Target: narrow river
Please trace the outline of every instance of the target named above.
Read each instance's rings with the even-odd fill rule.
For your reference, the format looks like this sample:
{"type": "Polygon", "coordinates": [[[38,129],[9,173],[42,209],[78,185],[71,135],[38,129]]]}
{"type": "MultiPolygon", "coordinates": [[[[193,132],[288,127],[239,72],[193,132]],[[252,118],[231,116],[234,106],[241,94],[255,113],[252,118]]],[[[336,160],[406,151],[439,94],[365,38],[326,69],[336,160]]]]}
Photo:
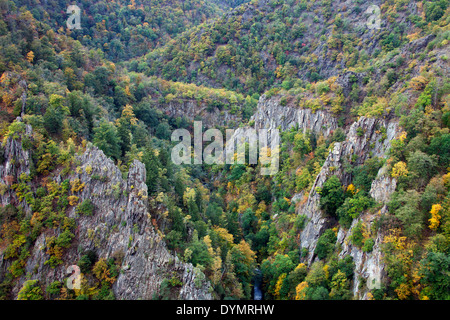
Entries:
{"type": "Polygon", "coordinates": [[[254,283],[253,292],[253,300],[263,300],[263,293],[261,289],[262,281],[262,275],[260,270],[259,269],[255,269],[254,283]]]}

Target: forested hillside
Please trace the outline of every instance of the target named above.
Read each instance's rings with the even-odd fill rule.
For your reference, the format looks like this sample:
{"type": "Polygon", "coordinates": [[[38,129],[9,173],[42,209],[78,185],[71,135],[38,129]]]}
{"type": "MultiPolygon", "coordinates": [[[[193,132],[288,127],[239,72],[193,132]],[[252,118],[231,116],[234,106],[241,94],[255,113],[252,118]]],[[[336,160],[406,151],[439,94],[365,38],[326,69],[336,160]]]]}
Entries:
{"type": "Polygon", "coordinates": [[[264,299],[450,299],[450,164],[449,1],[373,1],[381,10],[381,29],[367,28],[367,3],[357,0],[340,1],[268,0],[238,1],[178,0],[81,1],[81,30],[67,29],[66,1],[0,1],[0,133],[3,142],[0,151],[0,299],[252,299],[255,276],[261,275],[264,299]],[[280,169],[275,176],[260,175],[261,165],[175,165],[171,159],[171,132],[182,127],[192,131],[194,120],[203,121],[204,128],[265,128],[281,130],[280,169]],[[68,288],[66,268],[76,264],[84,275],[80,290],[68,288]]]}
{"type": "Polygon", "coordinates": [[[148,53],[140,66],[142,71],[148,74],[161,76],[166,79],[206,84],[249,93],[262,93],[275,84],[283,84],[289,87],[299,80],[314,82],[334,76],[345,69],[363,72],[372,68],[376,58],[381,59],[384,54],[402,46],[410,41],[431,33],[430,23],[441,19],[448,5],[445,1],[420,3],[420,8],[415,2],[403,1],[376,1],[372,4],[379,4],[385,15],[380,31],[371,30],[365,25],[371,14],[364,12],[367,8],[362,1],[350,1],[335,3],[331,1],[268,1],[253,1],[240,7],[218,19],[187,32],[176,41],[169,42],[165,47],[148,53]]]}
{"type": "Polygon", "coordinates": [[[168,0],[158,1],[154,0],[112,1],[79,1],[75,3],[81,10],[81,29],[74,29],[66,33],[66,21],[69,16],[66,12],[69,3],[60,0],[32,1],[13,1],[9,4],[12,13],[17,8],[26,7],[38,21],[48,24],[55,31],[63,32],[73,38],[80,41],[82,45],[100,49],[108,59],[114,62],[126,60],[143,55],[192,27],[219,15],[223,11],[212,2],[201,0],[168,0]]]}

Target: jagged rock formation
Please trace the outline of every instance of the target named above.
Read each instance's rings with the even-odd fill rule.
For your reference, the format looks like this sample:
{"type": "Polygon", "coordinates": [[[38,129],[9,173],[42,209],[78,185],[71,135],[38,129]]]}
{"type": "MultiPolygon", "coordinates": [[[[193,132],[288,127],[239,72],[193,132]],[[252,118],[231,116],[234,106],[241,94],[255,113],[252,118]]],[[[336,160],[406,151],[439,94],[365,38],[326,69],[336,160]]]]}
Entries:
{"type": "Polygon", "coordinates": [[[395,191],[396,185],[396,179],[389,176],[386,171],[386,167],[382,167],[379,171],[376,179],[372,182],[370,194],[376,201],[385,205],[375,215],[366,213],[354,220],[349,230],[340,229],[337,236],[337,242],[342,246],[341,257],[347,254],[351,255],[355,263],[355,272],[353,290],[353,294],[361,299],[367,299],[367,293],[372,289],[379,288],[386,274],[383,268],[381,245],[383,241],[383,234],[379,231],[374,241],[374,245],[371,252],[364,252],[358,247],[351,244],[350,238],[353,228],[361,221],[370,229],[375,220],[381,216],[386,214],[388,210],[386,205],[390,198],[390,195],[395,191]],[[360,289],[360,278],[365,279],[366,285],[360,289]]]}
{"type": "Polygon", "coordinates": [[[220,110],[217,108],[208,108],[208,104],[191,100],[186,100],[182,101],[178,100],[176,101],[158,105],[157,108],[172,118],[183,117],[187,118],[190,122],[201,118],[202,124],[207,128],[211,128],[219,126],[236,127],[241,122],[242,118],[238,113],[233,113],[229,110],[220,110]]]}
{"type": "Polygon", "coordinates": [[[305,132],[308,130],[317,133],[321,133],[326,137],[330,135],[338,126],[337,119],[331,116],[328,112],[319,110],[314,112],[310,109],[301,109],[284,106],[281,106],[277,99],[269,99],[264,95],[262,95],[258,103],[258,109],[251,119],[255,121],[255,129],[274,129],[278,128],[282,131],[285,131],[296,125],[305,132]]]}
{"type": "MultiPolygon", "coordinates": [[[[0,185],[5,187],[0,196],[2,206],[9,204],[18,204],[18,200],[14,191],[9,188],[12,184],[16,183],[19,176],[24,173],[29,175],[30,171],[30,167],[31,159],[29,150],[24,150],[22,143],[25,138],[30,138],[32,134],[32,127],[29,125],[24,125],[25,131],[21,134],[16,134],[5,141],[3,148],[3,164],[0,165],[0,185]]],[[[31,211],[24,201],[21,204],[27,212],[31,211]]],[[[16,121],[20,122],[22,118],[17,118],[16,121]]]]}
{"type": "MultiPolygon", "coordinates": [[[[309,254],[307,260],[310,264],[314,258],[314,251],[319,237],[326,228],[328,219],[323,214],[319,208],[319,203],[320,195],[317,193],[316,188],[321,188],[326,180],[332,175],[338,176],[344,185],[348,185],[351,179],[350,175],[344,171],[343,162],[346,158],[348,160],[354,155],[358,156],[354,164],[355,166],[363,164],[370,154],[379,157],[384,157],[390,145],[390,141],[398,135],[398,124],[395,122],[390,122],[383,120],[362,117],[350,127],[347,133],[347,137],[345,141],[341,143],[335,143],[333,149],[329,154],[323,166],[312,187],[307,201],[304,206],[299,207],[298,214],[306,215],[308,221],[300,236],[301,247],[307,249],[309,254]],[[382,127],[386,128],[386,135],[383,140],[380,130],[378,130],[382,127]]],[[[371,192],[373,194],[383,192],[376,187],[380,182],[376,182],[371,192]]],[[[379,198],[385,198],[389,196],[385,194],[379,198]]],[[[395,184],[393,188],[383,190],[395,190],[395,184]]]]}
{"type": "MultiPolygon", "coordinates": [[[[210,286],[202,272],[183,262],[169,252],[161,235],[153,227],[148,209],[147,187],[145,183],[146,172],[144,164],[135,160],[130,167],[127,177],[124,179],[121,172],[111,159],[107,158],[101,150],[91,146],[74,161],[79,165],[68,178],[71,182],[79,178],[79,184],[84,186],[78,195],[80,203],[86,199],[90,199],[94,207],[93,215],[84,215],[77,212],[76,207],[72,207],[67,210],[67,215],[76,221],[75,237],[70,248],[65,250],[62,259],[64,263],[53,268],[45,263],[49,257],[46,251],[47,237],[58,235],[59,231],[54,229],[46,230],[38,237],[30,251],[25,268],[26,277],[22,276],[18,279],[12,291],[15,298],[25,280],[38,279],[45,286],[56,280],[63,281],[67,278],[66,270],[69,266],[77,263],[82,253],[92,249],[99,258],[119,257],[121,264],[121,271],[113,287],[116,299],[152,299],[159,290],[162,280],[177,277],[182,283],[178,293],[178,299],[211,299],[210,286]]],[[[8,138],[5,147],[5,164],[0,167],[0,176],[4,184],[6,176],[16,176],[22,172],[29,173],[30,154],[23,150],[19,139],[8,138]],[[11,166],[11,159],[15,159],[19,166],[11,166]]],[[[0,251],[0,281],[12,262],[2,258],[5,256],[0,251]]],[[[1,198],[1,204],[11,203],[13,196],[6,192],[1,198]]],[[[55,182],[61,182],[62,178],[55,172],[55,182]]],[[[31,128],[27,128],[27,134],[31,135],[31,128]]]]}
{"type": "MultiPolygon", "coordinates": [[[[86,186],[81,193],[80,200],[90,198],[95,207],[95,213],[93,217],[81,217],[78,221],[78,246],[99,252],[99,257],[109,257],[118,253],[123,254],[122,271],[113,287],[116,298],[121,299],[151,299],[153,294],[158,291],[160,285],[164,278],[170,278],[173,273],[178,274],[183,284],[179,297],[183,299],[211,299],[211,295],[207,291],[209,285],[195,276],[193,266],[182,262],[168,251],[161,235],[157,233],[151,223],[151,217],[147,210],[148,204],[145,166],[136,159],[130,167],[127,179],[122,179],[122,174],[110,159],[105,156],[101,150],[91,147],[79,158],[81,165],[80,173],[70,177],[71,180],[79,178],[86,186]],[[109,180],[105,183],[101,180],[92,180],[93,175],[105,176],[109,180]],[[88,167],[93,171],[89,173],[88,167]]],[[[76,217],[75,209],[71,215],[76,217]]]]}
{"type": "MultiPolygon", "coordinates": [[[[382,282],[386,275],[383,266],[383,258],[381,250],[381,245],[383,241],[383,236],[381,232],[379,232],[374,240],[373,248],[371,252],[364,252],[358,247],[351,244],[350,238],[352,229],[361,221],[369,227],[373,224],[378,215],[363,214],[352,222],[352,224],[349,230],[340,229],[337,236],[337,241],[342,247],[341,251],[339,255],[341,258],[348,254],[351,255],[355,264],[353,284],[352,292],[355,297],[361,299],[368,299],[367,293],[371,290],[376,288],[379,289],[382,282]],[[365,282],[365,286],[360,286],[361,278],[365,282]]],[[[379,214],[384,214],[387,212],[385,207],[383,207],[379,214]]]]}
{"type": "MultiPolygon", "coordinates": [[[[348,185],[351,181],[351,175],[345,172],[343,163],[356,155],[353,165],[362,165],[370,156],[385,157],[391,142],[399,133],[398,123],[394,121],[362,117],[346,129],[346,141],[335,143],[314,183],[304,204],[297,207],[297,213],[307,217],[307,222],[300,235],[301,249],[307,249],[308,255],[304,260],[310,265],[316,258],[314,252],[318,239],[323,232],[333,222],[320,209],[319,205],[320,195],[316,192],[316,188],[321,187],[330,176],[337,175],[344,185],[348,185]]],[[[337,119],[325,111],[318,111],[314,113],[308,109],[299,109],[281,106],[277,99],[268,99],[263,95],[259,101],[257,113],[251,119],[255,121],[255,128],[259,128],[287,130],[293,126],[298,126],[299,130],[310,131],[328,136],[337,128],[337,119]]],[[[355,272],[353,294],[361,299],[367,298],[367,290],[379,286],[384,276],[382,258],[380,247],[384,237],[381,233],[377,234],[373,249],[370,253],[363,252],[360,248],[351,244],[349,238],[355,225],[361,220],[369,226],[377,217],[388,212],[385,205],[376,216],[366,213],[354,220],[349,230],[339,229],[337,242],[341,245],[340,257],[349,254],[353,257],[355,264],[355,272]],[[366,287],[360,293],[359,276],[366,280],[366,287]]],[[[376,201],[386,204],[391,194],[396,189],[396,180],[387,175],[384,167],[379,170],[377,177],[372,183],[370,194],[376,201]]],[[[297,195],[292,200],[300,198],[303,196],[297,195]]]]}

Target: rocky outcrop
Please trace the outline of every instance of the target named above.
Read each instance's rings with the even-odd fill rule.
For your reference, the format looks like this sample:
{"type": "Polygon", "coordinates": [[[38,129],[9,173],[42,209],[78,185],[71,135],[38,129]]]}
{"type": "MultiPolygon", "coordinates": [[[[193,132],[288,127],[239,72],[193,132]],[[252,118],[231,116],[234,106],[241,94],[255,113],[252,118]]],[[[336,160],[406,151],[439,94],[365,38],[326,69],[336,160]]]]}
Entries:
{"type": "Polygon", "coordinates": [[[175,118],[179,117],[182,118],[184,117],[191,122],[198,119],[201,119],[202,125],[208,128],[214,128],[219,126],[236,127],[242,121],[242,116],[237,112],[232,113],[231,110],[224,109],[220,110],[215,107],[209,108],[207,104],[203,102],[198,102],[194,100],[184,100],[178,99],[178,100],[163,104],[157,105],[157,109],[160,110],[170,117],[175,118]]]}
{"type": "MultiPolygon", "coordinates": [[[[152,299],[159,292],[161,283],[165,279],[178,278],[183,285],[175,289],[175,298],[184,299],[211,299],[210,285],[201,271],[188,264],[181,261],[168,250],[162,236],[154,227],[148,209],[148,200],[145,165],[136,160],[131,164],[127,177],[122,177],[122,173],[111,159],[107,158],[101,150],[90,145],[85,152],[77,156],[74,162],[78,165],[66,179],[81,186],[77,194],[79,204],[88,199],[92,202],[94,210],[91,215],[80,214],[75,206],[67,208],[66,214],[77,222],[71,247],[65,249],[62,257],[63,263],[53,268],[45,263],[49,258],[46,248],[48,237],[58,236],[61,231],[57,229],[45,229],[36,240],[24,267],[26,276],[22,276],[16,281],[12,291],[13,296],[16,297],[24,281],[30,279],[38,279],[44,287],[55,281],[64,281],[68,277],[67,268],[77,263],[83,253],[89,250],[94,251],[98,258],[114,258],[119,261],[121,270],[112,288],[116,299],[152,299]]],[[[0,167],[1,178],[10,175],[16,177],[22,172],[29,173],[28,152],[23,150],[19,139],[8,138],[5,147],[5,164],[0,167]],[[17,160],[22,159],[20,167],[10,165],[13,158],[17,160]]],[[[0,280],[12,262],[3,258],[3,252],[0,252],[0,280]]],[[[13,196],[4,194],[1,199],[2,204],[9,203],[13,196]]],[[[63,178],[54,172],[55,182],[61,183],[63,178]]],[[[26,134],[32,134],[29,127],[26,134]]]]}
{"type": "Polygon", "coordinates": [[[80,201],[90,198],[95,208],[95,214],[91,217],[79,217],[73,209],[71,216],[78,218],[78,247],[84,250],[93,250],[97,252],[99,257],[109,258],[118,254],[123,255],[122,270],[113,287],[116,299],[151,299],[154,293],[158,292],[162,281],[175,275],[182,281],[183,285],[180,291],[179,299],[212,299],[208,290],[209,284],[195,275],[193,266],[182,262],[175,256],[168,251],[161,235],[157,233],[151,222],[151,217],[148,211],[147,187],[145,183],[146,172],[143,164],[136,160],[131,165],[126,179],[122,179],[122,172],[98,149],[92,146],[78,159],[82,165],[77,170],[81,173],[71,176],[70,180],[78,179],[86,185],[80,196],[80,201]],[[107,181],[91,179],[96,175],[102,177],[107,177],[107,181]]]}
{"type": "Polygon", "coordinates": [[[383,215],[387,214],[388,210],[386,205],[390,198],[391,194],[395,191],[396,185],[396,180],[388,175],[386,171],[386,167],[382,167],[379,171],[376,179],[372,182],[371,189],[369,193],[373,197],[375,201],[384,205],[376,214],[371,214],[365,213],[353,221],[351,227],[347,230],[340,228],[337,237],[337,241],[341,246],[340,258],[348,254],[352,256],[355,263],[355,273],[353,285],[353,295],[361,299],[368,299],[367,293],[373,289],[378,289],[386,276],[383,266],[383,255],[381,249],[381,245],[383,241],[383,235],[380,230],[374,237],[374,242],[373,249],[369,252],[365,252],[359,247],[352,244],[350,238],[354,227],[361,221],[368,230],[372,230],[372,224],[383,215]],[[362,278],[365,282],[365,286],[360,284],[362,278]]]}
{"type": "MultiPolygon", "coordinates": [[[[368,292],[373,289],[379,289],[386,276],[383,260],[383,254],[381,248],[384,237],[383,233],[379,230],[373,238],[374,242],[373,249],[369,252],[365,252],[359,247],[352,244],[351,239],[352,232],[355,226],[361,221],[366,230],[371,230],[372,226],[379,218],[387,213],[387,208],[385,205],[378,213],[374,214],[365,213],[353,221],[351,226],[348,231],[340,227],[337,237],[337,243],[341,246],[341,250],[339,254],[341,258],[347,255],[351,255],[355,264],[353,286],[352,290],[354,297],[361,299],[368,299],[368,292]],[[361,280],[365,282],[365,285],[361,284],[361,280]]],[[[390,196],[390,191],[386,190],[386,197],[390,196]]]]}
{"type": "Polygon", "coordinates": [[[386,167],[382,167],[379,171],[376,179],[372,183],[370,193],[371,197],[377,202],[380,202],[386,204],[390,199],[390,195],[395,191],[397,184],[395,179],[388,175],[386,171],[386,167]]]}
{"type": "MultiPolygon", "coordinates": [[[[381,245],[383,241],[383,235],[379,232],[374,239],[374,243],[372,251],[368,252],[364,252],[361,248],[356,246],[351,243],[351,236],[353,228],[361,221],[369,229],[379,216],[377,215],[363,214],[363,215],[354,220],[349,230],[339,229],[337,236],[337,243],[339,243],[341,247],[341,251],[338,256],[342,258],[347,255],[351,255],[355,264],[352,293],[354,297],[360,299],[368,299],[367,293],[373,289],[379,289],[383,280],[386,275],[384,270],[383,257],[381,249],[381,245]],[[362,285],[361,281],[364,281],[366,285],[362,285]]],[[[379,214],[385,214],[385,207],[379,214]]]]}
{"type": "Polygon", "coordinates": [[[305,132],[308,130],[315,133],[321,133],[326,137],[330,135],[338,126],[337,119],[330,115],[328,112],[320,110],[314,112],[310,109],[302,109],[285,106],[282,106],[277,99],[270,99],[263,95],[259,101],[257,111],[251,118],[255,123],[255,129],[274,129],[278,128],[281,131],[285,131],[296,126],[305,132]]]}
{"type": "MultiPolygon", "coordinates": [[[[392,140],[397,137],[399,131],[398,122],[380,119],[362,117],[352,124],[345,130],[346,138],[343,142],[334,143],[309,193],[306,201],[298,201],[304,197],[303,193],[296,195],[290,200],[294,203],[301,202],[297,209],[297,214],[307,216],[306,223],[300,235],[300,249],[305,249],[308,253],[303,259],[309,266],[316,258],[314,252],[320,235],[335,222],[321,211],[319,206],[320,196],[316,190],[322,187],[325,181],[332,175],[336,175],[345,186],[351,183],[352,175],[344,170],[344,161],[351,162],[353,166],[360,166],[370,157],[386,157],[392,140]]],[[[257,110],[252,118],[255,129],[278,129],[282,131],[295,127],[304,132],[309,131],[326,137],[332,134],[337,128],[337,119],[327,112],[321,110],[313,112],[309,109],[299,109],[287,106],[282,106],[277,98],[267,98],[264,94],[260,99],[257,110]]],[[[380,216],[387,212],[386,205],[375,215],[364,213],[358,218],[354,220],[349,230],[339,229],[337,242],[341,247],[340,256],[351,255],[355,263],[353,294],[360,299],[366,299],[368,290],[379,286],[384,276],[381,248],[383,234],[377,234],[374,240],[374,245],[371,252],[363,252],[361,248],[352,245],[350,238],[353,228],[362,220],[368,227],[380,216]],[[366,286],[360,286],[360,279],[365,279],[366,286]]],[[[385,204],[389,201],[390,195],[396,190],[396,180],[390,177],[386,172],[386,168],[382,167],[379,171],[376,179],[372,182],[370,194],[377,202],[385,204]]],[[[343,83],[348,82],[352,73],[348,73],[341,78],[343,83]]],[[[235,136],[241,131],[237,130],[235,136]]]]}
{"type": "MultiPolygon", "coordinates": [[[[15,183],[16,183],[21,174],[29,174],[30,172],[31,156],[29,150],[24,150],[22,142],[26,139],[31,139],[32,133],[32,129],[30,125],[26,125],[21,122],[20,116],[16,121],[16,122],[23,125],[21,129],[4,141],[2,148],[3,158],[3,162],[0,166],[0,185],[2,186],[0,196],[0,202],[2,206],[9,204],[18,205],[19,201],[16,196],[14,191],[10,187],[15,183]],[[23,132],[19,132],[22,130],[23,128],[23,132]]],[[[20,203],[29,214],[30,210],[24,201],[20,203]]]]}
{"type": "MultiPolygon", "coordinates": [[[[361,117],[359,120],[351,125],[347,132],[347,138],[344,142],[335,143],[327,158],[310,191],[308,199],[304,205],[298,208],[298,213],[306,216],[309,219],[300,235],[301,248],[308,250],[308,256],[306,259],[310,265],[315,257],[314,252],[318,239],[327,226],[330,219],[323,214],[319,207],[320,195],[316,192],[317,188],[321,188],[326,180],[332,175],[336,175],[344,185],[348,185],[351,181],[351,174],[344,171],[344,160],[350,161],[351,157],[353,166],[362,165],[370,155],[380,157],[384,157],[390,146],[390,142],[398,133],[398,123],[379,119],[361,117]],[[383,126],[385,134],[380,133],[383,126]]],[[[379,180],[372,189],[371,194],[380,194],[379,199],[389,197],[386,194],[382,195],[380,190],[375,186],[383,184],[383,180],[379,180]]],[[[389,190],[395,190],[395,185],[394,188],[390,187],[389,190]]]]}

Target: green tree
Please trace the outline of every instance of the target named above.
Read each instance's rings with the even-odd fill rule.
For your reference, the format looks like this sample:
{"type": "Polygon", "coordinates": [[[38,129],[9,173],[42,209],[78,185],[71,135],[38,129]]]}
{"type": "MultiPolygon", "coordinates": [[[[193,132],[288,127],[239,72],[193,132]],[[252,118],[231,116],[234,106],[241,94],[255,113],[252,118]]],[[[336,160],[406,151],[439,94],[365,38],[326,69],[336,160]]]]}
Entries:
{"type": "Polygon", "coordinates": [[[37,280],[28,280],[26,281],[25,281],[21,289],[18,294],[18,300],[43,300],[43,292],[40,286],[39,285],[39,281],[37,280]]]}
{"type": "Polygon", "coordinates": [[[115,159],[119,159],[121,155],[120,145],[121,141],[118,135],[117,128],[111,123],[106,121],[102,121],[98,127],[94,128],[94,134],[93,143],[100,149],[104,152],[106,156],[111,157],[115,159]]]}
{"type": "Polygon", "coordinates": [[[396,217],[398,217],[402,223],[404,228],[405,234],[410,237],[420,237],[420,233],[424,226],[425,215],[419,207],[420,203],[421,197],[420,193],[415,190],[410,190],[406,191],[402,191],[394,193],[391,197],[389,204],[390,209],[394,211],[396,217]]]}
{"type": "Polygon", "coordinates": [[[334,249],[334,248],[337,238],[333,230],[329,229],[328,229],[319,237],[315,250],[315,255],[316,253],[319,259],[323,259],[327,257],[334,249]]]}
{"type": "Polygon", "coordinates": [[[169,140],[171,135],[170,128],[169,124],[166,122],[162,122],[158,124],[155,130],[155,134],[157,138],[165,140],[169,140]]]}
{"type": "Polygon", "coordinates": [[[46,111],[43,118],[44,122],[44,126],[47,131],[52,134],[56,134],[60,133],[62,127],[62,123],[64,118],[65,111],[68,111],[67,107],[63,107],[63,97],[59,95],[51,94],[49,102],[49,106],[46,111]]]}
{"type": "Polygon", "coordinates": [[[161,165],[159,160],[155,152],[157,151],[151,148],[146,148],[144,152],[143,162],[144,162],[146,169],[146,182],[148,189],[149,194],[153,194],[158,191],[160,180],[160,171],[161,165]]]}
{"type": "Polygon", "coordinates": [[[346,276],[342,271],[338,270],[333,276],[331,280],[330,287],[331,289],[330,294],[330,298],[334,299],[335,300],[343,300],[350,299],[351,297],[351,293],[349,289],[349,282],[346,276]]]}
{"type": "Polygon", "coordinates": [[[337,176],[333,175],[324,183],[322,189],[320,193],[320,208],[330,215],[335,215],[338,208],[344,203],[345,199],[345,194],[342,187],[340,180],[337,176]]]}
{"type": "Polygon", "coordinates": [[[428,252],[427,256],[421,260],[420,265],[420,272],[422,276],[421,283],[423,283],[426,287],[425,291],[429,291],[432,298],[439,300],[450,300],[450,279],[449,275],[450,265],[450,256],[448,253],[436,252],[428,252]]]}
{"type": "Polygon", "coordinates": [[[407,158],[407,164],[408,170],[415,181],[422,185],[432,176],[434,175],[436,167],[436,160],[434,156],[431,156],[419,150],[418,150],[413,153],[407,158]]]}
{"type": "Polygon", "coordinates": [[[450,134],[444,134],[434,137],[432,139],[427,151],[431,154],[436,155],[438,159],[438,165],[444,168],[450,163],[450,134]]]}

